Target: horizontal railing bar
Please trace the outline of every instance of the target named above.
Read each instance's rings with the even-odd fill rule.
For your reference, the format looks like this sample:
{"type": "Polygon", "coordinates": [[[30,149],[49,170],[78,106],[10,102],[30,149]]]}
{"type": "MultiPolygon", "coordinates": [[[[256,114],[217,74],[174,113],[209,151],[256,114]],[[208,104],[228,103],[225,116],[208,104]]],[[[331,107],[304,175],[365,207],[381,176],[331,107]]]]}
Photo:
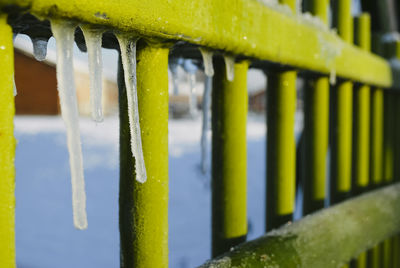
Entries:
{"type": "Polygon", "coordinates": [[[42,0],[0,0],[0,8],[5,12],[12,11],[15,6],[23,9],[43,19],[60,18],[98,25],[126,32],[134,32],[138,34],[165,39],[181,40],[234,54],[273,62],[327,74],[335,73],[340,77],[381,87],[394,87],[391,69],[388,63],[382,58],[345,43],[335,34],[331,31],[326,30],[307,19],[302,15],[297,16],[287,11],[279,11],[273,7],[268,7],[256,0],[200,0],[196,1],[176,0],[172,1],[158,0],[95,1],[63,0],[56,1],[42,0]]]}
{"type": "Polygon", "coordinates": [[[202,268],[211,267],[215,268],[224,267],[319,267],[335,268],[340,266],[367,249],[372,247],[379,242],[394,235],[400,231],[400,182],[393,185],[364,194],[306,217],[294,223],[286,225],[255,240],[240,245],[223,255],[201,266],[202,268]]]}

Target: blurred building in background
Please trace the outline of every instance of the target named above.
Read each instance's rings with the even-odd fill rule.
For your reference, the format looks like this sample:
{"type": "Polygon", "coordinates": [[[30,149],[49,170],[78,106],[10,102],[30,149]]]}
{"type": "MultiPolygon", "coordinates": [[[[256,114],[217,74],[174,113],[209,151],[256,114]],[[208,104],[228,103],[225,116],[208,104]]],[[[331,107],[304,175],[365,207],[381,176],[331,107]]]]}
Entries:
{"type": "MultiPolygon", "coordinates": [[[[16,113],[20,115],[58,115],[60,111],[57,88],[56,71],[56,67],[55,63],[56,59],[54,44],[49,44],[47,56],[45,61],[38,61],[33,57],[31,44],[29,38],[19,37],[15,45],[15,82],[18,94],[15,99],[16,107],[16,113]]],[[[169,100],[170,116],[173,118],[191,117],[199,115],[202,108],[205,76],[202,70],[198,70],[191,74],[185,71],[182,66],[178,66],[173,76],[169,70],[169,100]]],[[[77,91],[79,111],[82,116],[91,116],[88,64],[86,59],[86,55],[76,49],[74,52],[74,59],[75,81],[77,91]]],[[[116,71],[117,67],[112,64],[117,61],[117,56],[113,55],[112,60],[105,58],[103,53],[103,111],[104,115],[113,115],[118,113],[118,91],[116,77],[116,71]],[[107,69],[112,69],[114,73],[111,74],[107,73],[107,69]]],[[[266,106],[266,98],[265,94],[266,80],[264,73],[258,70],[250,69],[248,75],[249,111],[255,113],[264,113],[266,106]]]]}
{"type": "MultiPolygon", "coordinates": [[[[49,57],[44,61],[37,61],[33,56],[31,52],[17,47],[14,52],[15,62],[15,83],[18,95],[15,97],[16,113],[20,115],[58,115],[60,111],[57,88],[56,70],[56,66],[54,57],[49,57]]],[[[89,76],[87,68],[87,63],[75,59],[74,65],[75,67],[75,81],[77,92],[79,110],[81,115],[90,115],[91,110],[90,105],[89,82],[89,76]]],[[[118,113],[118,93],[116,81],[103,77],[103,113],[107,115],[118,113]]]]}

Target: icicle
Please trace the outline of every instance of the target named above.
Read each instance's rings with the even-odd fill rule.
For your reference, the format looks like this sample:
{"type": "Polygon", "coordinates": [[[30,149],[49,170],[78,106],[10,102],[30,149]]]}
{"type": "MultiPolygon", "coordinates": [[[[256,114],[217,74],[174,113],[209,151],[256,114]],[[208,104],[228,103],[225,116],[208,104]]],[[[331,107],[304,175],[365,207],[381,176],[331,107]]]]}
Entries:
{"type": "Polygon", "coordinates": [[[189,73],[190,94],[189,97],[189,112],[192,118],[197,116],[197,105],[196,86],[196,74],[194,73],[189,73]]]}
{"type": "Polygon", "coordinates": [[[296,0],[296,14],[302,14],[302,0],[296,0]]]}
{"type": "Polygon", "coordinates": [[[188,59],[183,61],[183,66],[184,70],[188,73],[189,79],[190,90],[189,97],[189,113],[191,117],[195,117],[197,114],[197,97],[195,93],[196,93],[196,73],[198,69],[197,64],[196,66],[192,60],[188,59]]]}
{"type": "Polygon", "coordinates": [[[18,94],[15,81],[15,77],[13,77],[13,91],[14,97],[17,96],[17,92],[18,94]]]}
{"type": "MultiPolygon", "coordinates": [[[[17,90],[15,80],[15,72],[13,75],[13,93],[14,97],[17,96],[17,90]]],[[[13,33],[13,39],[12,37],[13,44],[14,44],[16,37],[18,33],[13,33]]]]}
{"type": "Polygon", "coordinates": [[[138,108],[136,72],[136,45],[137,39],[131,38],[121,35],[116,35],[119,42],[121,53],[122,62],[124,70],[124,76],[127,95],[129,120],[131,139],[131,148],[132,154],[135,159],[136,180],[143,183],[147,180],[147,177],[145,165],[142,148],[141,134],[138,108]]]}
{"type": "Polygon", "coordinates": [[[205,86],[203,95],[202,114],[203,115],[202,122],[201,144],[201,167],[204,175],[207,171],[207,134],[209,127],[209,113],[211,101],[212,81],[212,76],[206,76],[205,82],[205,86]]]}
{"type": "Polygon", "coordinates": [[[202,55],[205,72],[206,76],[212,77],[214,75],[213,60],[213,52],[205,48],[200,47],[199,49],[202,55]]]}
{"type": "Polygon", "coordinates": [[[179,94],[178,78],[177,75],[179,63],[180,59],[176,58],[172,58],[169,63],[169,68],[171,72],[172,77],[173,91],[173,95],[176,96],[179,94]]]}
{"type": "Polygon", "coordinates": [[[83,167],[81,143],[79,131],[79,121],[78,108],[73,69],[73,49],[75,26],[67,22],[51,20],[51,28],[56,41],[57,57],[57,73],[58,89],[60,100],[62,117],[66,126],[67,134],[67,140],[69,152],[71,175],[74,224],[77,229],[87,229],[86,203],[86,199],[83,167]]]}
{"type": "Polygon", "coordinates": [[[234,79],[234,66],[235,60],[233,56],[224,55],[224,57],[226,69],[227,80],[229,81],[233,81],[234,79]]]}
{"type": "Polygon", "coordinates": [[[332,85],[336,85],[336,70],[334,69],[332,69],[330,73],[330,84],[332,85]]]}
{"type": "Polygon", "coordinates": [[[102,56],[101,52],[102,38],[103,31],[98,30],[89,28],[84,26],[80,26],[84,35],[86,45],[88,54],[89,65],[90,85],[90,95],[91,111],[93,120],[97,122],[103,122],[102,103],[102,56]]]}
{"type": "Polygon", "coordinates": [[[33,49],[33,53],[36,60],[41,61],[45,60],[47,52],[47,49],[48,39],[42,38],[32,38],[33,49]]]}

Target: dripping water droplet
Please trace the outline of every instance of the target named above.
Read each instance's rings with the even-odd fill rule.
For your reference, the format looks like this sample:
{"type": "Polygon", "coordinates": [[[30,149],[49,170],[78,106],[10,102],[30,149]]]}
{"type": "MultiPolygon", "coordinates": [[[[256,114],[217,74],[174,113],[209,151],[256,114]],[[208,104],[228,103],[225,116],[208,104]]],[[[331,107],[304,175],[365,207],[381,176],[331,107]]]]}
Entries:
{"type": "Polygon", "coordinates": [[[36,60],[41,61],[45,60],[47,53],[47,47],[48,41],[47,39],[39,38],[34,38],[32,39],[33,49],[33,53],[36,60]]]}

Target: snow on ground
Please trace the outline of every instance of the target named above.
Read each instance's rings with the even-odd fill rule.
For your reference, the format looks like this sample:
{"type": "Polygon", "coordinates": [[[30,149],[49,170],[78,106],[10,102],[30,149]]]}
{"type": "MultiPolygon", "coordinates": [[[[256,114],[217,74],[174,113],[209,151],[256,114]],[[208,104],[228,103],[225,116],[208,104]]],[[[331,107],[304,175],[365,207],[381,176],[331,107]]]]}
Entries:
{"type": "MultiPolygon", "coordinates": [[[[16,157],[16,238],[18,268],[58,268],[119,267],[118,198],[118,117],[105,118],[104,123],[98,124],[86,118],[80,120],[87,195],[88,228],[85,232],[74,229],[72,219],[70,175],[64,125],[60,117],[17,117],[15,119],[15,132],[18,143],[16,157]]],[[[169,160],[170,190],[169,213],[169,232],[170,267],[184,268],[197,266],[210,257],[211,231],[211,211],[210,172],[204,175],[200,171],[200,120],[183,119],[185,120],[171,120],[169,126],[170,153],[169,160]]],[[[249,239],[255,238],[263,233],[264,223],[265,129],[264,118],[250,117],[248,123],[248,195],[249,239]]]]}

